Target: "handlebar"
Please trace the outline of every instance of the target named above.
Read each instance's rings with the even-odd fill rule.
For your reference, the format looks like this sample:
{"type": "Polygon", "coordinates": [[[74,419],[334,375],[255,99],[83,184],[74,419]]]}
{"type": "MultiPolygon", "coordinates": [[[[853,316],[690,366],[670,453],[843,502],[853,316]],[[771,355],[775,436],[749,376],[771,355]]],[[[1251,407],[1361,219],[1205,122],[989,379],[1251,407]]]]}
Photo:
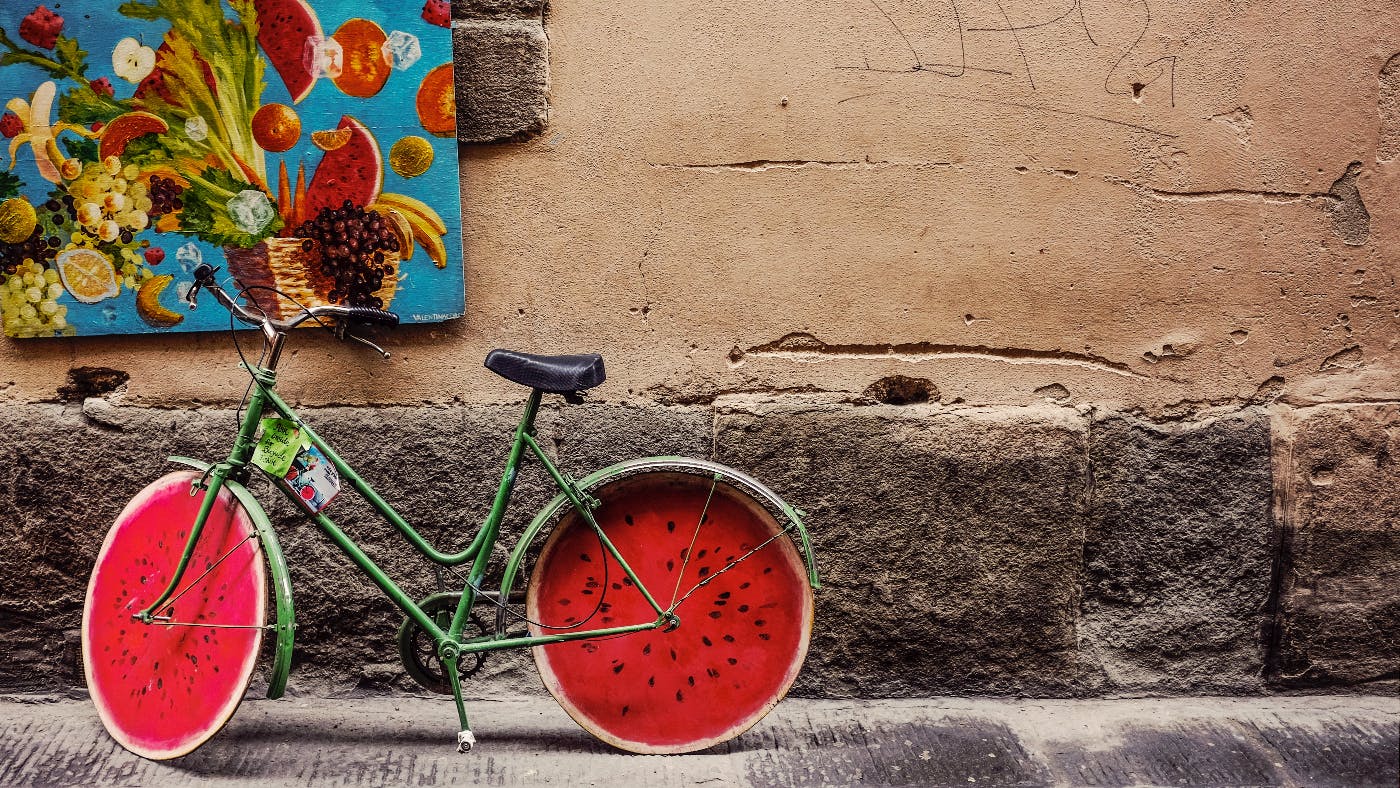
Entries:
{"type": "MultiPolygon", "coordinates": [[[[269,341],[277,341],[279,336],[308,320],[323,318],[333,318],[339,321],[372,323],[396,327],[400,323],[397,313],[370,307],[335,305],[323,305],[303,308],[299,314],[288,320],[276,320],[264,314],[251,311],[239,303],[222,288],[215,276],[218,269],[207,264],[201,264],[193,271],[195,280],[186,297],[190,310],[197,308],[198,292],[202,289],[208,290],[222,306],[241,322],[259,328],[269,341]]],[[[374,349],[387,359],[389,354],[374,344],[359,337],[344,334],[343,322],[337,331],[338,336],[347,336],[374,349]]]]}

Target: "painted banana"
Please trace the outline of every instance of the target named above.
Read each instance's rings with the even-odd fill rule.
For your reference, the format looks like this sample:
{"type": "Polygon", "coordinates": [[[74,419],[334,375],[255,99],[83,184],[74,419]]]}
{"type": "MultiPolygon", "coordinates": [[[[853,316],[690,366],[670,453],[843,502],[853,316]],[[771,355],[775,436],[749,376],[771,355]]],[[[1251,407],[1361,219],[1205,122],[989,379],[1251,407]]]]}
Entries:
{"type": "Polygon", "coordinates": [[[396,208],[407,214],[415,214],[421,218],[440,236],[446,235],[448,231],[446,225],[436,211],[418,199],[405,195],[394,193],[381,193],[376,202],[388,204],[388,207],[396,208]]]}
{"type": "MultiPolygon", "coordinates": [[[[425,250],[430,258],[438,268],[446,268],[447,254],[443,236],[447,233],[445,225],[435,211],[422,202],[408,196],[389,193],[383,193],[370,208],[386,215],[395,215],[404,219],[411,230],[413,240],[425,250]]],[[[406,260],[411,258],[413,249],[409,248],[405,251],[401,251],[402,259],[406,260]]]]}

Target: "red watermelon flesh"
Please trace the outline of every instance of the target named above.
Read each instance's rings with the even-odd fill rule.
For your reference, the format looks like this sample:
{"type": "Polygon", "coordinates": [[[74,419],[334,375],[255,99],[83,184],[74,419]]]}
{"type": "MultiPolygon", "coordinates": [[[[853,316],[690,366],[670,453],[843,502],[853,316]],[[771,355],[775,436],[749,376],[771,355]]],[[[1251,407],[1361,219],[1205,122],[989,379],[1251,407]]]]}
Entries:
{"type": "MultiPolygon", "coordinates": [[[[787,537],[780,537],[698,590],[677,608],[682,625],[672,632],[653,630],[618,637],[561,643],[535,648],[535,658],[547,688],[577,722],[596,736],[622,749],[644,753],[687,753],[731,739],[755,724],[782,698],[794,680],[806,654],[812,617],[812,596],[800,558],[787,537]]],[[[679,474],[650,474],[620,483],[600,496],[606,502],[596,515],[602,528],[663,608],[668,607],[710,488],[710,479],[679,474]]],[[[534,621],[557,627],[588,619],[587,629],[652,622],[657,616],[586,523],[575,517],[560,526],[543,549],[530,583],[526,614],[534,621]]],[[[721,483],[715,490],[679,589],[680,596],[778,531],[772,516],[721,483]]],[[[532,626],[533,635],[561,631],[532,626]]]]}
{"type": "Polygon", "coordinates": [[[347,199],[359,208],[369,205],[379,197],[383,183],[383,161],[380,149],[372,132],[355,118],[343,115],[338,128],[350,128],[352,133],[348,142],[341,147],[325,153],[317,167],[307,190],[306,216],[311,219],[323,208],[339,209],[347,199]]]}
{"type": "Polygon", "coordinates": [[[304,0],[253,0],[259,26],[257,38],[258,43],[283,81],[294,104],[302,101],[311,91],[319,75],[308,70],[304,61],[306,43],[311,36],[324,37],[315,11],[304,0]]]}
{"type": "Polygon", "coordinates": [[[83,657],[87,684],[104,726],[123,747],[146,758],[165,759],[187,754],[217,732],[233,714],[247,688],[258,654],[265,618],[266,574],[260,549],[251,520],[226,489],[221,491],[177,591],[189,587],[166,613],[175,622],[233,625],[252,628],[222,628],[139,623],[131,618],[161,594],[179,560],[204,494],[189,496],[190,485],[199,475],[182,471],[165,476],[147,487],[129,503],[105,538],[89,584],[83,620],[83,657]]]}

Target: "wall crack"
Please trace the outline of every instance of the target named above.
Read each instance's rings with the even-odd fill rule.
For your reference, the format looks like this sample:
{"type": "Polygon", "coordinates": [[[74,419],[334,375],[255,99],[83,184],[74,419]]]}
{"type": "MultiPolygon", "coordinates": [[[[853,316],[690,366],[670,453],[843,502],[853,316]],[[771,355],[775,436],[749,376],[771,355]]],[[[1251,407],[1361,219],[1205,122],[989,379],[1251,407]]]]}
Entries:
{"type": "Polygon", "coordinates": [[[940,344],[936,343],[828,344],[807,333],[796,332],[770,343],[749,348],[736,359],[731,352],[731,360],[736,364],[748,357],[784,359],[805,362],[819,362],[838,359],[865,360],[895,360],[916,363],[939,359],[960,358],[990,360],[1013,364],[1055,365],[1079,367],[1130,378],[1145,379],[1149,377],[1133,371],[1128,365],[1090,354],[1059,350],[1045,350],[1021,348],[998,348],[979,345],[940,344]]]}
{"type": "Polygon", "coordinates": [[[820,169],[839,170],[870,170],[897,167],[927,168],[934,167],[951,167],[955,162],[912,160],[908,161],[874,160],[867,157],[861,160],[774,160],[762,159],[734,162],[706,163],[665,163],[649,162],[650,166],[657,169],[678,170],[689,170],[707,172],[765,172],[775,170],[820,169]]]}

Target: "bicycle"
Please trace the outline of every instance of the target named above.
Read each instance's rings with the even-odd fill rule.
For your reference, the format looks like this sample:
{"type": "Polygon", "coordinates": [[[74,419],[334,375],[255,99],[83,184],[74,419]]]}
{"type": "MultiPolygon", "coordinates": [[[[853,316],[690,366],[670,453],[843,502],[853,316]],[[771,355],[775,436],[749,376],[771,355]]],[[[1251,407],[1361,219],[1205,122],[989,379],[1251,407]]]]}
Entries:
{"type": "Polygon", "coordinates": [[[291,582],[276,531],[247,485],[256,466],[406,615],[397,638],[406,673],[427,689],[453,695],[458,718],[457,750],[466,753],[474,744],[461,687],[490,651],[529,647],[546,688],[583,729],[620,749],[641,753],[690,753],[729,740],[758,722],[791,688],[808,650],[818,575],[803,515],[753,478],[715,462],[677,457],[647,457],[615,464],[576,481],[552,463],[535,439],[534,422],[544,394],[562,394],[570,403],[606,378],[600,355],[540,356],[495,349],[484,366],[530,389],[492,506],[467,547],[453,554],[435,549],[275,393],[277,368],[289,331],[310,320],[388,356],[380,347],[345,330],[354,323],[397,325],[396,314],[368,307],[333,305],[304,307],[287,321],[247,309],[249,287],[229,296],[208,264],[199,266],[187,298],[191,310],[204,289],[237,320],[260,330],[264,345],[257,363],[242,362],[251,379],[235,443],[223,462],[168,458],[191,469],[168,473],[134,496],[108,532],[89,582],[82,624],[82,651],[88,687],[105,728],[124,748],[149,759],[179,758],[205,743],[232,717],[249,686],[265,635],[274,640],[266,697],[282,696],[290,670],[295,624],[291,582]],[[346,481],[427,560],[459,575],[463,590],[414,600],[324,513],[346,481]],[[559,492],[522,531],[502,568],[499,590],[482,588],[525,452],[534,455],[559,492]],[[516,586],[533,544],[543,543],[524,583],[524,613],[516,586]],[[472,611],[480,602],[495,610],[490,626],[472,611]]]}

